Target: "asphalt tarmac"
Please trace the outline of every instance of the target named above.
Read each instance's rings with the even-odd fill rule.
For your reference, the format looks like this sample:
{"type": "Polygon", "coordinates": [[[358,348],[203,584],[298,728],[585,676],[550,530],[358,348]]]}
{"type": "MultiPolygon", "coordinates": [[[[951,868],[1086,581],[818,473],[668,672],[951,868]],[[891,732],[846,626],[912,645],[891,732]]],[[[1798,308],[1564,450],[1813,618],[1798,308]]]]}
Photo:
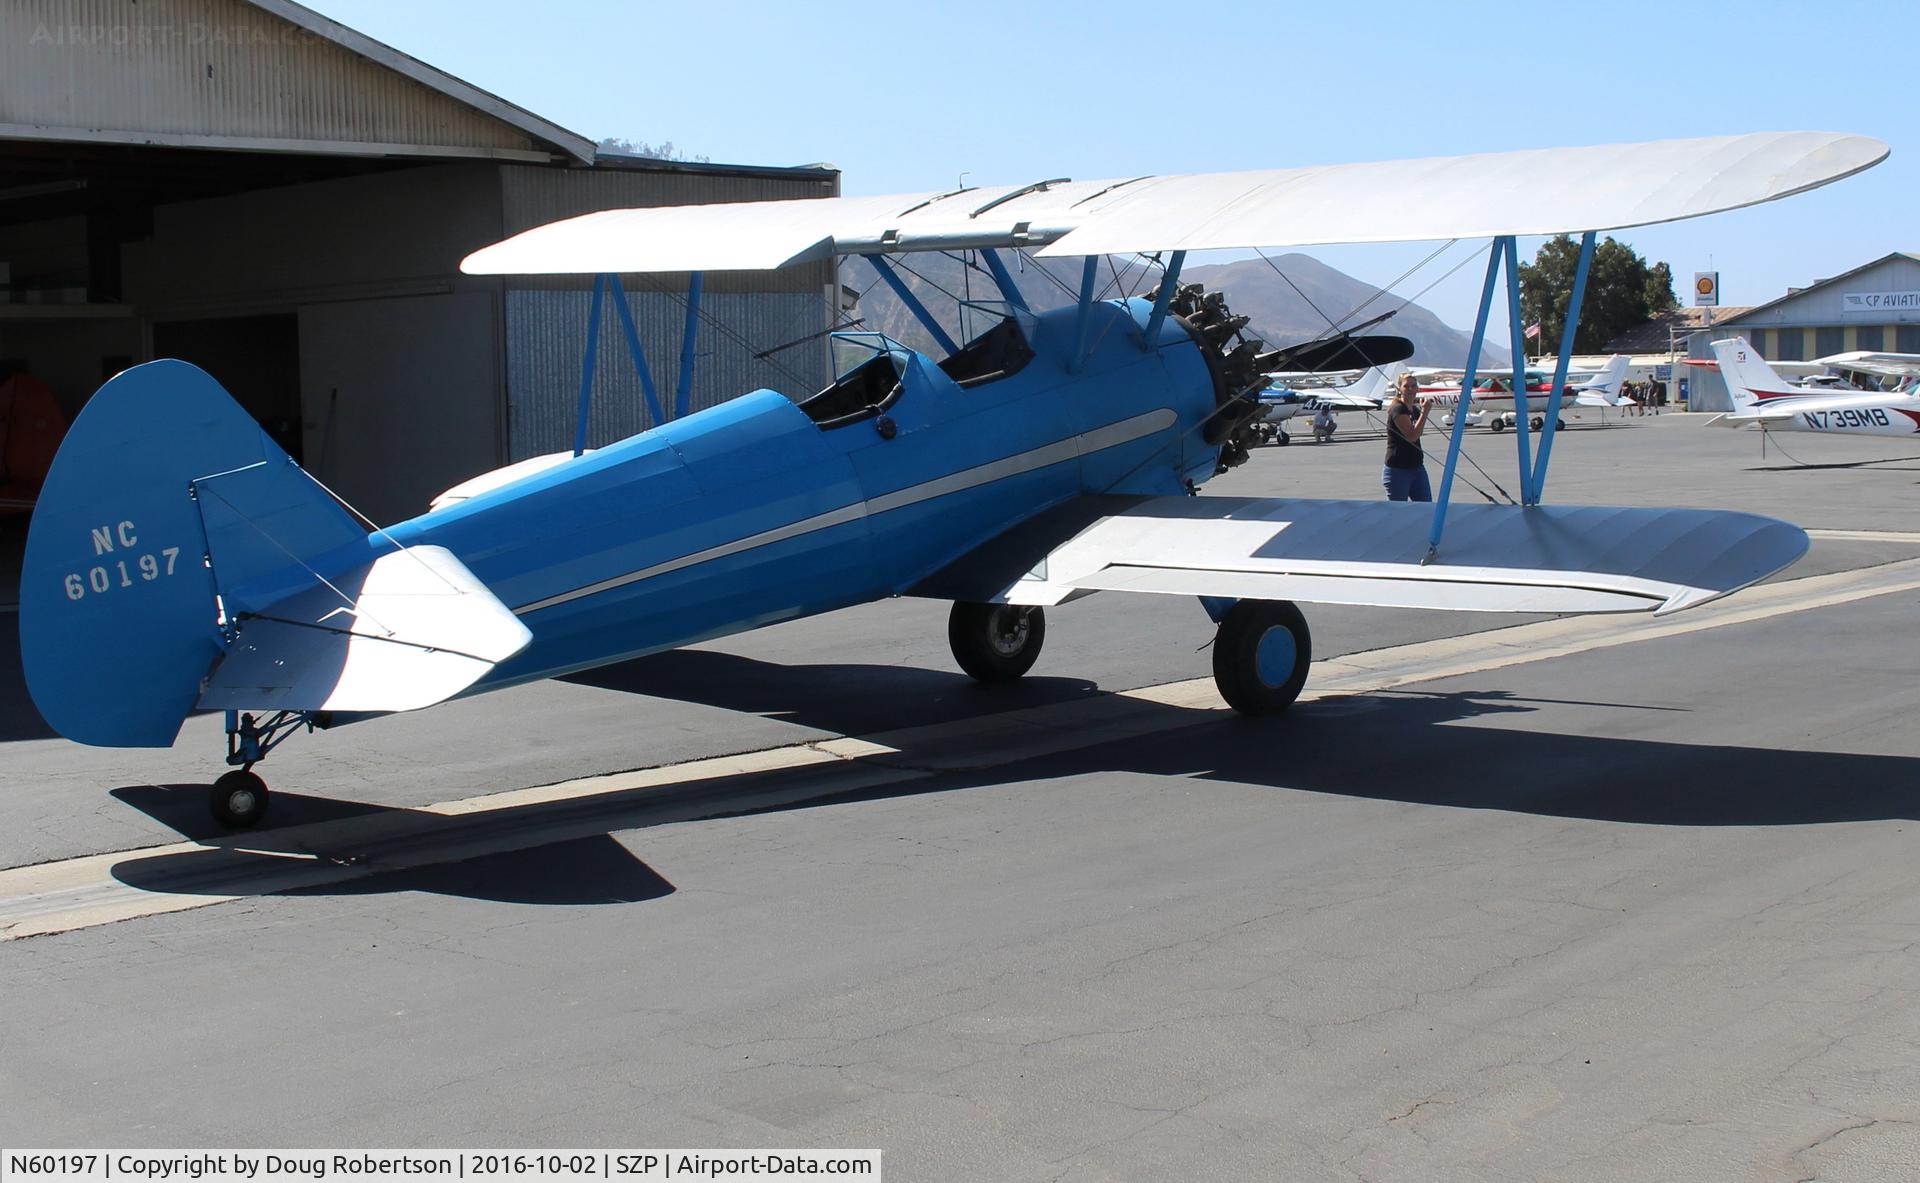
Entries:
{"type": "MultiPolygon", "coordinates": [[[[624,666],[293,740],[262,767],[277,795],[267,826],[235,840],[214,833],[203,800],[221,749],[216,719],[196,719],[170,752],[85,750],[46,734],[19,686],[11,628],[1,634],[0,869],[0,1143],[60,1146],[880,1146],[889,1179],[1879,1180],[1920,1175],[1920,612],[1920,444],[1793,436],[1761,458],[1758,438],[1669,415],[1570,431],[1557,442],[1549,500],[1740,507],[1814,528],[1813,552],[1767,586],[1676,617],[1552,619],[1308,607],[1319,665],[1304,702],[1267,724],[1232,718],[1209,688],[1206,616],[1188,600],[1103,594],[1049,613],[1049,649],[1027,685],[995,694],[952,672],[941,604],[902,600],[795,623],[624,666]]],[[[1375,497],[1380,446],[1352,416],[1334,444],[1265,449],[1209,492],[1375,497]]],[[[1470,479],[1512,487],[1514,437],[1472,434],[1470,479]]]]}

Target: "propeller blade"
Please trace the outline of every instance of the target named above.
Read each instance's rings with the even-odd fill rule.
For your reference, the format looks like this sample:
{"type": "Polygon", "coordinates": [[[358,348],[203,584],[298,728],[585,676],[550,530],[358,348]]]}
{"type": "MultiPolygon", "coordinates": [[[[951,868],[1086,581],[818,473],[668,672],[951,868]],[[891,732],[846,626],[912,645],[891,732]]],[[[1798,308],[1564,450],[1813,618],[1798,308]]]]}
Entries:
{"type": "Polygon", "coordinates": [[[1283,371],[1316,372],[1365,369],[1408,359],[1416,351],[1413,342],[1403,337],[1387,335],[1352,336],[1344,335],[1303,343],[1261,355],[1257,365],[1262,372],[1283,371]]]}

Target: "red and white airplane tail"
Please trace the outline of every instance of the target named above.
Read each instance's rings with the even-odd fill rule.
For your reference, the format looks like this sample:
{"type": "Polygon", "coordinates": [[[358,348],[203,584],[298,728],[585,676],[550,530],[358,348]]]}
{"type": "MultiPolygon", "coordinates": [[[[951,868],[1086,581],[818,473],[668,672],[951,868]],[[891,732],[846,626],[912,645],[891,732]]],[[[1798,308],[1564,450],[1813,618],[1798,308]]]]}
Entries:
{"type": "Polygon", "coordinates": [[[1712,342],[1711,346],[1737,415],[1748,415],[1768,402],[1784,398],[1805,397],[1810,392],[1793,388],[1789,382],[1776,373],[1744,338],[1737,337],[1712,342]]]}

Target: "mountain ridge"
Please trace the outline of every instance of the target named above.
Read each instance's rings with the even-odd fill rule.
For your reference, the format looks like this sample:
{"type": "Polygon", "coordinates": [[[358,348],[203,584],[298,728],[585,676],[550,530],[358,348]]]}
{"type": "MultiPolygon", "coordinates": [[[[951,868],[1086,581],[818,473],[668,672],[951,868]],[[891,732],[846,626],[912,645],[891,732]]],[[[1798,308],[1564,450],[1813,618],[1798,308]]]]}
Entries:
{"type": "MultiPolygon", "coordinates": [[[[1446,324],[1430,311],[1381,290],[1305,254],[1294,252],[1276,256],[1184,267],[1181,281],[1204,284],[1208,291],[1222,291],[1234,313],[1249,316],[1248,332],[1276,348],[1316,339],[1329,333],[1329,318],[1358,322],[1391,310],[1396,314],[1370,331],[1405,336],[1416,345],[1412,364],[1444,367],[1464,365],[1469,335],[1446,324]]],[[[985,327],[981,322],[961,327],[954,299],[997,300],[998,294],[984,268],[969,268],[952,256],[931,253],[892,257],[909,289],[958,341],[985,327]]],[[[855,313],[866,330],[879,331],[919,350],[933,349],[932,338],[868,263],[848,260],[842,263],[841,283],[861,293],[855,313]]],[[[1010,258],[1004,255],[1028,304],[1038,312],[1066,306],[1075,301],[1082,266],[1079,259],[1010,258]]],[[[1157,273],[1108,259],[1102,261],[1097,288],[1105,298],[1123,293],[1137,295],[1150,288],[1157,273]]],[[[1489,343],[1482,355],[1489,366],[1506,363],[1507,354],[1489,343]]]]}

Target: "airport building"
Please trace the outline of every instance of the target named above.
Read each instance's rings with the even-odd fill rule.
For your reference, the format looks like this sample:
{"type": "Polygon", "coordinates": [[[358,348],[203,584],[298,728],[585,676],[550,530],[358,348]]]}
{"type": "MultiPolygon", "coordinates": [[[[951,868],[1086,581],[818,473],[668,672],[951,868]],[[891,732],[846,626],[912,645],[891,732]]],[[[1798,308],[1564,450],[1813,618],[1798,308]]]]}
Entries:
{"type": "MultiPolygon", "coordinates": [[[[11,0],[0,8],[0,380],[23,370],[51,387],[69,419],[106,376],[153,357],[180,357],[205,367],[314,475],[378,521],[413,515],[437,492],[488,468],[573,445],[591,280],[466,277],[457,268],[468,252],[534,225],[601,208],[836,196],[840,176],[830,166],[762,167],[668,162],[600,152],[592,141],[287,0],[11,0]]],[[[624,276],[627,302],[663,417],[670,417],[684,381],[690,410],[763,386],[801,395],[828,382],[826,341],[838,296],[830,263],[732,276],[624,276]]],[[[609,307],[601,333],[589,443],[604,443],[654,425],[621,323],[609,307]]]]}
{"type": "MultiPolygon", "coordinates": [[[[1686,337],[1687,357],[1711,360],[1710,341],[1735,335],[1744,336],[1768,361],[1784,363],[1809,362],[1817,358],[1854,350],[1920,353],[1920,255],[1896,252],[1804,288],[1793,288],[1777,300],[1747,309],[1715,309],[1712,330],[1695,330],[1686,337]]],[[[1689,399],[1693,409],[1715,411],[1732,409],[1722,380],[1711,369],[1689,367],[1689,399]]]]}

